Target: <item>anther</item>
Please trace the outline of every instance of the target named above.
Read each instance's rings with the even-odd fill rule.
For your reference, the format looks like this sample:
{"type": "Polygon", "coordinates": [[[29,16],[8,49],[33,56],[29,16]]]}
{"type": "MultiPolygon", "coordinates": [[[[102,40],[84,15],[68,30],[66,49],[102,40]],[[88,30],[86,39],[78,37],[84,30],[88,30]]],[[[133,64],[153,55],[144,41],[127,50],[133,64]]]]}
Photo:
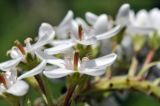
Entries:
{"type": "Polygon", "coordinates": [[[30,38],[25,39],[24,43],[26,44],[31,42],[32,40],[33,42],[33,39],[29,37],[30,38]]]}
{"type": "Polygon", "coordinates": [[[25,54],[25,50],[22,44],[17,40],[15,42],[16,46],[20,51],[24,56],[25,54]]]}
{"type": "Polygon", "coordinates": [[[4,76],[5,75],[1,73],[0,76],[0,83],[4,83],[2,84],[6,87],[4,88],[7,88],[7,84],[6,80],[4,76]]]}

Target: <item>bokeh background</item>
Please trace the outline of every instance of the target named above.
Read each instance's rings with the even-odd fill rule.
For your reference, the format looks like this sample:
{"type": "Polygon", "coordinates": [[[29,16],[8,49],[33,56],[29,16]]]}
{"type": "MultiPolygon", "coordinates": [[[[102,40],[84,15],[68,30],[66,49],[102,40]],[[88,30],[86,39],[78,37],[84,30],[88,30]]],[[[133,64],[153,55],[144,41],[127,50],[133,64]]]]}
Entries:
{"type": "MultiPolygon", "coordinates": [[[[48,22],[52,24],[53,25],[58,25],[59,23],[63,18],[67,12],[69,10],[73,10],[75,14],[75,18],[77,16],[84,17],[85,11],[89,11],[93,12],[97,14],[106,13],[111,15],[115,17],[118,9],[124,3],[128,3],[132,6],[130,7],[136,11],[140,9],[146,9],[148,10],[153,8],[154,7],[160,7],[160,1],[158,0],[106,0],[0,0],[0,62],[1,62],[7,59],[6,52],[8,50],[14,45],[14,40],[20,40],[22,43],[26,37],[32,37],[37,36],[38,30],[38,28],[42,22],[48,22]]],[[[140,93],[134,92],[130,94],[128,98],[122,101],[120,99],[119,102],[120,106],[160,106],[160,102],[157,99],[140,93]]],[[[6,106],[4,105],[2,101],[0,101],[0,105],[6,106]]]]}

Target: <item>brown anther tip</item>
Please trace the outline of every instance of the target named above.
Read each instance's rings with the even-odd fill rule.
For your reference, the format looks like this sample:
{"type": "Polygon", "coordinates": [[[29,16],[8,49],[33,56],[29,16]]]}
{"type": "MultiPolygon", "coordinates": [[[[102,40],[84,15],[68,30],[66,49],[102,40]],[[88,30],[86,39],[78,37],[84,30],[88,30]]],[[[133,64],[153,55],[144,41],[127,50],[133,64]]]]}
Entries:
{"type": "Polygon", "coordinates": [[[83,56],[82,61],[89,61],[89,58],[88,57],[84,57],[83,56]]]}
{"type": "Polygon", "coordinates": [[[16,40],[13,42],[17,45],[21,44],[20,41],[16,40]]]}
{"type": "Polygon", "coordinates": [[[20,52],[24,55],[25,54],[25,50],[22,44],[17,40],[15,42],[16,47],[20,50],[20,52]]]}
{"type": "Polygon", "coordinates": [[[27,43],[33,41],[33,39],[29,37],[25,39],[24,42],[25,43],[27,43]]]}
{"type": "Polygon", "coordinates": [[[0,76],[0,83],[4,83],[2,84],[6,87],[4,88],[7,88],[7,83],[3,73],[1,73],[0,76]]]}
{"type": "Polygon", "coordinates": [[[83,34],[83,30],[82,25],[79,25],[78,28],[78,36],[80,40],[82,40],[83,34]]]}

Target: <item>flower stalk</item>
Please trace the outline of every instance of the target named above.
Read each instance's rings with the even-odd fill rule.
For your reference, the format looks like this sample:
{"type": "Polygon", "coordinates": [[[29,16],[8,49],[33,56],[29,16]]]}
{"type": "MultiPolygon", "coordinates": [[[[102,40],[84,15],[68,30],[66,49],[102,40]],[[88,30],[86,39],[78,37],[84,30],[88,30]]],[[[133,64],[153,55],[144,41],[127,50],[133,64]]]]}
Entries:
{"type": "Polygon", "coordinates": [[[76,87],[76,85],[72,85],[68,90],[66,96],[65,97],[64,106],[70,106],[71,102],[71,99],[76,87]]]}
{"type": "Polygon", "coordinates": [[[50,98],[50,94],[48,94],[47,89],[44,83],[44,81],[43,81],[41,76],[40,75],[36,75],[34,76],[37,82],[42,93],[42,98],[43,96],[44,100],[48,106],[53,106],[52,98],[50,98]]]}

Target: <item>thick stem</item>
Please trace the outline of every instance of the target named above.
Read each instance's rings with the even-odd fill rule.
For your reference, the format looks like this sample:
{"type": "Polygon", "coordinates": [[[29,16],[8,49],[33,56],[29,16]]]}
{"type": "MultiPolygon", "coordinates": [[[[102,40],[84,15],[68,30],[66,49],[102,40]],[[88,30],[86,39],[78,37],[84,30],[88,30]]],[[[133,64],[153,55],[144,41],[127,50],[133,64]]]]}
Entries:
{"type": "Polygon", "coordinates": [[[67,92],[64,103],[64,106],[70,106],[71,102],[71,99],[73,94],[76,87],[76,85],[74,85],[70,87],[67,92]]]}
{"type": "Polygon", "coordinates": [[[160,87],[154,84],[153,82],[144,80],[140,81],[136,79],[138,78],[133,78],[126,76],[121,76],[117,77],[112,77],[112,79],[108,80],[107,79],[103,79],[100,81],[96,83],[95,87],[100,90],[119,90],[134,89],[141,92],[145,92],[144,93],[152,95],[158,98],[159,100],[160,96],[160,87]]]}

